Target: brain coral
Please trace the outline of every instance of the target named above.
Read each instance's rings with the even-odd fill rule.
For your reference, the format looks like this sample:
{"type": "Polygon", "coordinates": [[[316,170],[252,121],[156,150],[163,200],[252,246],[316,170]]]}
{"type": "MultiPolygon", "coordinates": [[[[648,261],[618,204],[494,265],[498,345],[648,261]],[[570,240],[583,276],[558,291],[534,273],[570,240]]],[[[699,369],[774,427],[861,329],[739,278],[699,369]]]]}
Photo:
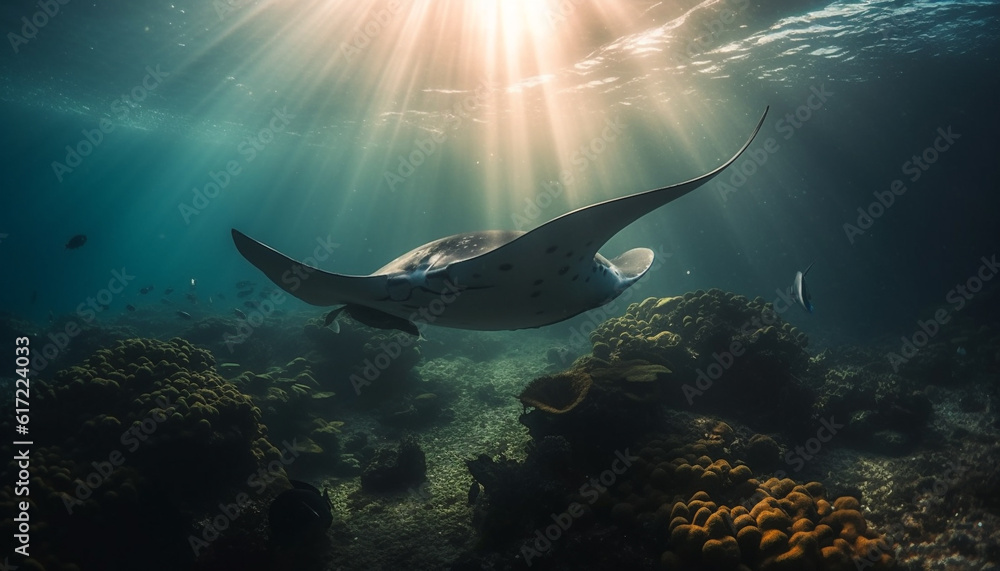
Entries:
{"type": "MultiPolygon", "coordinates": [[[[259,423],[260,412],[249,399],[215,372],[211,354],[183,340],[130,339],[96,352],[81,365],[58,372],[51,382],[33,381],[32,439],[41,446],[31,451],[32,552],[35,568],[156,569],[188,565],[193,555],[185,540],[195,515],[218,512],[218,502],[238,491],[248,491],[247,478],[280,454],[266,439],[266,428],[259,423]],[[171,554],[152,561],[150,553],[171,554]]],[[[9,486],[0,490],[0,505],[10,509],[15,499],[9,486]]]]}

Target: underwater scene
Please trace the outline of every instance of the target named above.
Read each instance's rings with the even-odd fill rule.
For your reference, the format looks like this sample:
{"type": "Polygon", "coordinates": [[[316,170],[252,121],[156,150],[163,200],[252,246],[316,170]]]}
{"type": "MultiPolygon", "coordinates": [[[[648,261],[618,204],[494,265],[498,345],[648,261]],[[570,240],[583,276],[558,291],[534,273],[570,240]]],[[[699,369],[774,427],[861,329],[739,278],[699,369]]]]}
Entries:
{"type": "Polygon", "coordinates": [[[1000,1],[901,0],[6,0],[1,4],[0,109],[3,184],[0,196],[0,571],[643,570],[779,571],[1000,570],[1000,195],[996,168],[1000,146],[1000,1]]]}

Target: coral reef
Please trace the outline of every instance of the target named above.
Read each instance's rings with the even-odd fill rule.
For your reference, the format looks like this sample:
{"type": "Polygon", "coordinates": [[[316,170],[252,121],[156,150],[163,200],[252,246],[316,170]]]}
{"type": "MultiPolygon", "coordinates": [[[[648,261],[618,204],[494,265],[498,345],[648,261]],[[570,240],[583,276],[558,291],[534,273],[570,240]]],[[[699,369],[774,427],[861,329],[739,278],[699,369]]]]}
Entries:
{"type": "Polygon", "coordinates": [[[844,433],[853,446],[885,454],[907,454],[923,437],[932,412],[931,402],[922,388],[891,371],[883,351],[871,349],[837,349],[824,351],[811,359],[812,369],[820,375],[815,388],[818,397],[812,408],[819,415],[829,415],[848,420],[844,433]]]}
{"type": "Polygon", "coordinates": [[[780,318],[771,305],[758,298],[750,300],[742,296],[713,289],[706,292],[701,290],[670,298],[650,298],[630,305],[624,315],[604,321],[591,335],[594,357],[612,362],[638,359],[665,366],[675,373],[676,384],[667,389],[667,397],[680,406],[682,402],[700,409],[728,413],[763,426],[806,422],[805,416],[775,418],[770,411],[778,407],[795,416],[808,410],[813,397],[798,379],[808,371],[807,336],[780,318]]]}
{"type": "Polygon", "coordinates": [[[572,370],[555,375],[542,377],[531,382],[518,397],[525,407],[532,407],[549,414],[563,414],[570,411],[581,403],[587,396],[593,384],[591,375],[581,370],[572,370]]]}
{"type": "Polygon", "coordinates": [[[331,405],[335,402],[336,393],[323,389],[313,375],[311,362],[298,356],[281,367],[271,367],[267,372],[259,374],[246,371],[231,380],[240,390],[249,395],[262,412],[262,418],[274,440],[279,441],[296,439],[303,447],[297,469],[310,471],[326,467],[335,467],[339,460],[339,436],[344,422],[330,418],[331,405]]]}
{"type": "Polygon", "coordinates": [[[535,441],[523,463],[502,457],[494,459],[484,455],[465,463],[473,477],[484,488],[474,516],[474,523],[479,531],[483,546],[487,548],[498,548],[511,541],[526,530],[544,524],[550,513],[564,510],[573,490],[566,480],[566,476],[573,473],[570,445],[562,437],[549,436],[535,441]]]}
{"type": "Polygon", "coordinates": [[[600,457],[655,425],[662,387],[671,377],[671,371],[665,367],[639,360],[608,362],[593,358],[585,358],[578,361],[570,370],[536,379],[518,396],[523,405],[534,409],[523,414],[520,419],[536,440],[548,436],[561,435],[569,442],[580,457],[600,457]],[[613,425],[615,430],[606,430],[613,425]]]}
{"type": "MultiPolygon", "coordinates": [[[[198,514],[217,511],[218,498],[246,486],[247,477],[281,456],[266,438],[266,428],[259,423],[260,412],[251,401],[215,373],[212,355],[179,338],[164,342],[146,339],[131,339],[119,342],[113,348],[99,350],[81,365],[58,372],[51,382],[36,381],[32,439],[47,444],[32,451],[33,553],[38,553],[35,563],[54,570],[71,563],[87,568],[116,569],[145,568],[181,568],[190,565],[193,555],[185,538],[198,514]],[[150,563],[149,553],[173,553],[150,563]]],[[[9,487],[0,491],[0,503],[7,507],[15,500],[9,487]]]]}
{"type": "Polygon", "coordinates": [[[251,330],[244,322],[228,317],[209,316],[194,322],[179,335],[194,344],[208,349],[221,360],[238,362],[245,368],[256,370],[265,370],[275,357],[276,350],[272,341],[283,336],[270,334],[274,326],[270,324],[263,324],[251,330]]]}
{"type": "Polygon", "coordinates": [[[854,560],[875,553],[872,569],[887,569],[894,566],[889,547],[878,533],[868,527],[855,497],[841,497],[828,502],[823,485],[817,482],[799,484],[790,479],[771,478],[762,482],[752,477],[752,472],[746,464],[731,465],[727,460],[689,454],[669,460],[663,460],[679,451],[664,451],[655,440],[640,452],[639,471],[630,483],[634,492],[612,508],[612,515],[623,505],[629,506],[630,519],[654,523],[654,529],[664,530],[668,537],[660,561],[666,569],[738,569],[741,565],[758,570],[819,568],[845,571],[854,568],[854,560]]]}
{"type": "Polygon", "coordinates": [[[737,432],[724,422],[706,423],[707,432],[693,440],[694,429],[671,437],[652,434],[641,439],[646,442],[636,453],[625,447],[604,459],[604,465],[582,463],[565,439],[551,436],[536,442],[524,463],[482,458],[467,463],[476,480],[484,486],[485,501],[478,502],[477,517],[484,548],[495,549],[509,557],[515,552],[530,566],[541,559],[556,568],[603,560],[602,551],[610,550],[629,568],[743,570],[854,569],[858,560],[873,569],[893,569],[892,545],[865,519],[858,500],[848,496],[829,498],[824,485],[818,482],[800,483],[788,478],[757,478],[750,466],[730,453],[737,442],[737,432]]]}
{"type": "MultiPolygon", "coordinates": [[[[77,316],[62,315],[50,322],[46,331],[32,335],[32,343],[35,349],[31,367],[35,374],[44,378],[50,378],[59,370],[80,363],[96,351],[104,347],[114,346],[116,342],[138,336],[135,328],[121,325],[100,324],[95,320],[89,322],[77,316]]],[[[20,335],[35,328],[29,325],[22,329],[20,335]]]]}

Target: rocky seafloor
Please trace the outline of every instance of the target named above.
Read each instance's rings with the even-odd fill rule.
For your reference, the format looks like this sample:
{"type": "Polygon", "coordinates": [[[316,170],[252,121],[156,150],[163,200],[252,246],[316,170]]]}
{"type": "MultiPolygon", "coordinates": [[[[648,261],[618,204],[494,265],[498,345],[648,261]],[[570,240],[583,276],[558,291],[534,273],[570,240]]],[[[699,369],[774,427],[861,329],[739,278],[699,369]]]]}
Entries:
{"type": "MultiPolygon", "coordinates": [[[[986,296],[900,362],[898,340],[881,347],[811,347],[809,338],[758,299],[712,290],[644,300],[592,328],[588,347],[571,346],[543,331],[492,333],[435,330],[424,340],[344,320],[337,335],[314,316],[272,315],[234,344],[239,320],[214,315],[166,326],[152,314],[86,328],[32,378],[31,558],[7,557],[21,569],[890,569],[1000,569],[1000,482],[996,402],[1000,375],[1000,331],[993,297],[986,296]],[[313,484],[321,495],[287,495],[295,480],[313,484]]],[[[42,347],[51,334],[8,317],[0,322],[3,335],[28,334],[42,347]]],[[[8,459],[0,495],[5,512],[15,513],[14,461],[8,459]]],[[[4,519],[4,536],[15,534],[15,522],[4,519]]],[[[12,380],[7,379],[3,394],[13,398],[12,380]]]]}

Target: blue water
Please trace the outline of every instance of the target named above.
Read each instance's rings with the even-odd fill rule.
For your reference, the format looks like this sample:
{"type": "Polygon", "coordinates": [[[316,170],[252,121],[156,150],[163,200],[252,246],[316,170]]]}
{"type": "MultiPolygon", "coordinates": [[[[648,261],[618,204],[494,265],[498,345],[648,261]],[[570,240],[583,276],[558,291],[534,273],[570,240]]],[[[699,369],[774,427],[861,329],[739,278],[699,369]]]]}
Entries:
{"type": "MultiPolygon", "coordinates": [[[[234,249],[229,233],[234,227],[298,259],[311,255],[320,241],[338,245],[319,267],[343,273],[368,273],[415,246],[449,234],[486,229],[528,229],[574,208],[695,177],[719,165],[741,145],[766,105],[771,111],[752,150],[767,160],[743,167],[752,174],[730,192],[714,183],[637,221],[601,249],[609,257],[642,245],[665,254],[636,291],[636,299],[714,287],[771,300],[814,260],[809,280],[817,313],[785,315],[818,340],[863,342],[913,331],[913,323],[1000,249],[996,184],[999,5],[995,2],[785,2],[763,9],[736,0],[708,6],[617,2],[600,9],[577,3],[510,3],[549,14],[522,31],[498,9],[491,15],[462,2],[408,2],[388,13],[389,2],[69,2],[47,19],[33,2],[4,2],[0,16],[8,40],[0,64],[4,180],[0,208],[0,308],[45,329],[50,315],[71,315],[123,269],[135,277],[98,318],[113,324],[128,305],[157,307],[167,286],[176,298],[197,288],[196,314],[230,313],[238,280],[267,281],[234,249]],[[898,178],[908,186],[865,232],[850,239],[844,229],[898,178]],[[934,159],[915,181],[905,162],[923,153],[934,159]],[[46,21],[25,43],[10,38],[26,31],[24,18],[46,21]],[[212,182],[229,180],[215,197],[201,202],[195,189],[213,194],[212,182]],[[63,246],[75,234],[87,234],[87,244],[73,251],[63,246]],[[67,147],[86,154],[70,171],[54,163],[76,164],[67,147]],[[344,46],[367,28],[367,43],[344,46]],[[960,137],[937,143],[940,129],[960,137]],[[574,177],[553,188],[563,169],[574,177]],[[417,158],[412,174],[400,163],[417,158]]],[[[556,341],[581,319],[548,328],[556,341]]],[[[717,180],[728,183],[746,158],[717,180]]],[[[308,308],[293,299],[288,310],[308,308]]]]}

